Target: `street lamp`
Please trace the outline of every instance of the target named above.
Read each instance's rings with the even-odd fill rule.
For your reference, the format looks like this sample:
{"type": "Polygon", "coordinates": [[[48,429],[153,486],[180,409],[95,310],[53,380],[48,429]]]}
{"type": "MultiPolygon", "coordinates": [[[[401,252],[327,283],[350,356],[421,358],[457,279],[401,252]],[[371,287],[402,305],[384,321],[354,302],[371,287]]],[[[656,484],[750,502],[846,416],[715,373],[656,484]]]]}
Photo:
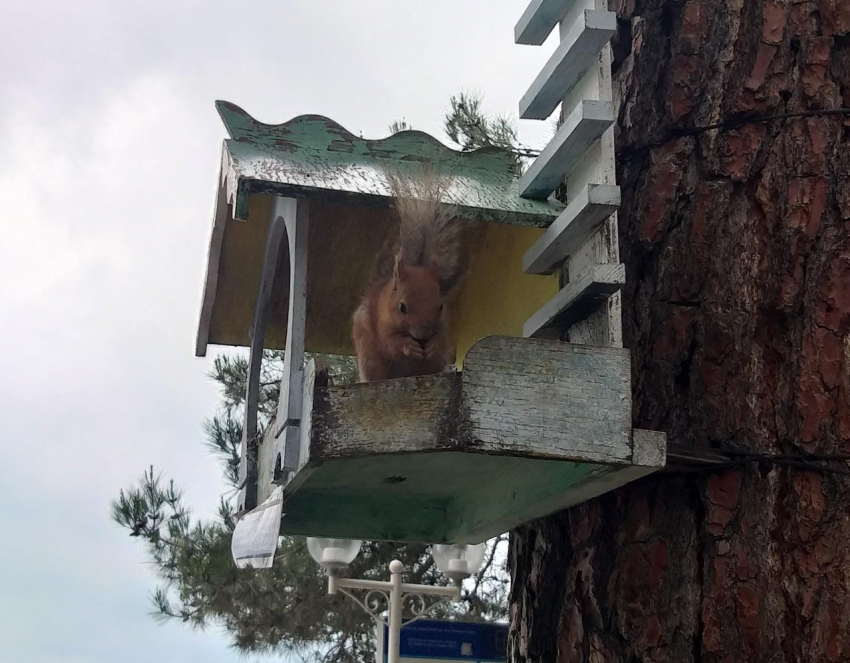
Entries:
{"type": "Polygon", "coordinates": [[[341,539],[307,537],[308,551],[315,561],[325,569],[328,575],[328,594],[333,595],[340,593],[349,597],[369,614],[379,625],[386,624],[389,632],[388,653],[388,663],[399,663],[400,630],[402,626],[422,617],[429,611],[446,600],[461,601],[461,581],[477,572],[483,561],[485,550],[485,543],[470,545],[460,544],[432,545],[432,555],[439,570],[453,580],[453,585],[449,587],[402,583],[403,564],[397,559],[389,563],[390,581],[363,580],[337,577],[338,570],[352,562],[359,551],[360,541],[341,539]],[[415,617],[402,624],[403,602],[406,597],[411,597],[411,611],[415,617]],[[442,599],[426,607],[425,596],[438,596],[442,599]],[[362,601],[347,590],[363,590],[367,592],[362,601]],[[384,610],[388,609],[388,621],[381,616],[384,610]]]}

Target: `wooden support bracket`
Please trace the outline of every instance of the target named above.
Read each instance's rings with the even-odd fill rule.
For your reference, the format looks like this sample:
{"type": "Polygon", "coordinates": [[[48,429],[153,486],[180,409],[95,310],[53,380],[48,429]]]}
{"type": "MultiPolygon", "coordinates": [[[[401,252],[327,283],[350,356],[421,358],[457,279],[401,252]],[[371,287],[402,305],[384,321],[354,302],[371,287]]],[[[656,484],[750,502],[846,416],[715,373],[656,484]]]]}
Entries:
{"type": "Polygon", "coordinates": [[[523,266],[526,273],[535,274],[552,274],[562,262],[577,251],[581,246],[605,221],[620,205],[620,188],[614,185],[590,184],[571,200],[568,205],[547,230],[532,246],[524,256],[523,266]]]}
{"type": "Polygon", "coordinates": [[[286,228],[283,217],[273,217],[269,225],[262,271],[251,333],[251,342],[248,368],[239,470],[240,492],[237,502],[237,511],[251,510],[258,504],[257,497],[259,451],[260,443],[258,429],[259,384],[266,329],[268,321],[269,309],[276,274],[283,262],[282,258],[286,241],[286,228]]]}
{"type": "Polygon", "coordinates": [[[599,139],[612,124],[614,119],[612,102],[584,100],[571,111],[556,134],[519,180],[519,193],[522,197],[545,199],[556,189],[565,175],[571,171],[584,155],[592,144],[599,139]]]}
{"type": "Polygon", "coordinates": [[[595,310],[598,305],[620,289],[625,282],[625,268],[623,264],[596,264],[590,266],[573,281],[568,284],[524,324],[523,331],[525,337],[557,339],[573,324],[595,310]]]}
{"type": "Polygon", "coordinates": [[[597,61],[602,48],[617,31],[616,16],[613,12],[597,10],[585,10],[576,19],[562,38],[559,45],[519,103],[519,116],[524,119],[547,119],[586,71],[597,61]]]}

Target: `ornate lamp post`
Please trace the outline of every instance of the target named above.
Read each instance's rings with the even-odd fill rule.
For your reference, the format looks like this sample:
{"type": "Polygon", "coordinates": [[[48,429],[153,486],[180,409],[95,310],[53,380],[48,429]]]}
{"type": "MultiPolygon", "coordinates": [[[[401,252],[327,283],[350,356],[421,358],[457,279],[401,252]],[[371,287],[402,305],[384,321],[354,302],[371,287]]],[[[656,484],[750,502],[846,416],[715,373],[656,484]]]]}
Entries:
{"type": "Polygon", "coordinates": [[[399,663],[399,649],[404,599],[412,599],[411,608],[414,618],[405,623],[410,623],[446,600],[460,601],[461,581],[478,571],[483,561],[486,544],[467,545],[461,544],[436,545],[432,546],[432,555],[439,570],[453,580],[453,585],[448,587],[403,583],[402,578],[404,567],[400,561],[394,560],[389,564],[390,581],[380,581],[342,578],[337,576],[338,570],[351,563],[359,552],[361,542],[343,539],[307,538],[307,547],[311,555],[328,573],[328,594],[333,595],[340,593],[350,598],[380,624],[387,624],[389,633],[388,652],[388,663],[399,663]],[[443,598],[427,607],[426,596],[437,596],[443,598]],[[347,590],[361,590],[367,592],[362,600],[347,590]],[[385,608],[388,613],[388,621],[381,616],[385,608]]]}

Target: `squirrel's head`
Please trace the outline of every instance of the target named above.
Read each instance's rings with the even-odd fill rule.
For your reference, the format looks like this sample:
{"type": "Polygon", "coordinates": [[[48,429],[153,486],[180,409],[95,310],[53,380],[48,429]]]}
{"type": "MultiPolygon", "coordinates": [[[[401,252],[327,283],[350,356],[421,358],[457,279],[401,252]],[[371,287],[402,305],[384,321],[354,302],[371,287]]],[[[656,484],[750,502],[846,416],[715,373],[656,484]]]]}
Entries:
{"type": "Polygon", "coordinates": [[[389,319],[395,332],[406,334],[423,344],[438,332],[444,314],[443,299],[440,289],[438,268],[434,262],[425,267],[408,266],[397,260],[392,279],[388,284],[389,294],[385,301],[387,309],[383,314],[389,319]]]}

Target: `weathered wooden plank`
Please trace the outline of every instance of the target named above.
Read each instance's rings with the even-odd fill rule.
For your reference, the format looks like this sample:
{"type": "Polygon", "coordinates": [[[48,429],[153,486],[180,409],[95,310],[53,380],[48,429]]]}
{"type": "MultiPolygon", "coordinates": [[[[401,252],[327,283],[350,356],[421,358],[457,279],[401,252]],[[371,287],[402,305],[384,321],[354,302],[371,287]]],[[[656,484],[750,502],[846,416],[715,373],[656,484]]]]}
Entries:
{"type": "Polygon", "coordinates": [[[491,336],[474,345],[465,358],[464,372],[334,387],[319,391],[313,406],[309,453],[310,462],[398,452],[420,452],[455,449],[582,462],[623,462],[631,456],[629,369],[628,353],[624,350],[596,348],[545,341],[491,336]]]}
{"type": "Polygon", "coordinates": [[[560,183],[563,177],[576,165],[587,150],[613,123],[613,105],[609,102],[583,100],[571,111],[556,134],[519,180],[519,193],[522,197],[543,199],[547,198],[560,183]]]}
{"type": "Polygon", "coordinates": [[[599,303],[604,301],[614,293],[618,292],[625,282],[625,267],[621,264],[598,264],[589,266],[575,281],[569,283],[549,302],[530,318],[524,325],[524,335],[533,338],[557,339],[576,322],[582,319],[598,307],[599,303]]]}
{"type": "Polygon", "coordinates": [[[532,0],[515,26],[515,44],[542,45],[557,23],[565,17],[575,0],[532,0]]]}
{"type": "Polygon", "coordinates": [[[322,461],[330,458],[398,452],[430,451],[450,444],[453,424],[452,398],[459,378],[454,372],[437,375],[331,387],[317,395],[313,408],[309,453],[310,461],[322,461]]]}
{"type": "Polygon", "coordinates": [[[620,205],[620,191],[618,186],[598,184],[590,184],[572,199],[567,207],[552,224],[549,228],[532,246],[525,255],[523,261],[524,271],[531,274],[551,274],[591,236],[620,205]]]}
{"type": "Polygon", "coordinates": [[[259,446],[258,455],[257,502],[261,504],[270,496],[275,486],[276,446],[276,437],[274,427],[267,427],[259,446]]]}
{"type": "MultiPolygon", "coordinates": [[[[273,209],[273,217],[285,221],[290,266],[287,330],[287,334],[279,402],[276,417],[276,430],[279,434],[285,426],[299,423],[301,415],[307,293],[308,265],[309,201],[289,198],[276,197],[273,209]]],[[[295,468],[284,466],[285,470],[295,468]]]]}
{"type": "Polygon", "coordinates": [[[602,48],[616,32],[616,15],[610,11],[585,10],[579,16],[562,38],[558,47],[543,68],[519,103],[519,116],[524,119],[547,119],[584,73],[595,64],[602,48]]]}
{"type": "Polygon", "coordinates": [[[279,436],[275,436],[276,426],[271,426],[267,429],[260,447],[259,462],[258,501],[263,502],[271,493],[276,485],[281,484],[286,488],[285,496],[291,494],[308,479],[314,468],[309,466],[309,444],[312,427],[311,416],[315,391],[323,391],[327,386],[327,373],[318,369],[315,360],[311,359],[305,363],[303,375],[302,398],[302,410],[303,417],[298,425],[287,425],[279,436]],[[282,467],[288,463],[278,455],[281,447],[291,456],[288,464],[297,469],[286,470],[282,467]]]}
{"type": "Polygon", "coordinates": [[[422,542],[474,542],[602,493],[652,471],[665,462],[664,435],[631,431],[629,359],[627,350],[504,337],[488,337],[468,352],[464,372],[345,386],[309,385],[315,372],[312,363],[306,367],[301,466],[284,488],[285,508],[281,533],[422,542]],[[307,402],[307,392],[314,394],[312,405],[307,402]]]}
{"type": "Polygon", "coordinates": [[[632,434],[633,448],[632,463],[638,465],[659,469],[665,466],[667,458],[667,449],[666,434],[663,432],[640,429],[633,429],[632,434]]]}
{"type": "Polygon", "coordinates": [[[463,407],[470,420],[470,429],[464,432],[476,450],[488,453],[509,453],[531,457],[568,459],[585,462],[621,462],[631,456],[631,424],[630,365],[628,351],[564,344],[556,342],[490,336],[476,344],[466,356],[462,381],[463,407]]]}

